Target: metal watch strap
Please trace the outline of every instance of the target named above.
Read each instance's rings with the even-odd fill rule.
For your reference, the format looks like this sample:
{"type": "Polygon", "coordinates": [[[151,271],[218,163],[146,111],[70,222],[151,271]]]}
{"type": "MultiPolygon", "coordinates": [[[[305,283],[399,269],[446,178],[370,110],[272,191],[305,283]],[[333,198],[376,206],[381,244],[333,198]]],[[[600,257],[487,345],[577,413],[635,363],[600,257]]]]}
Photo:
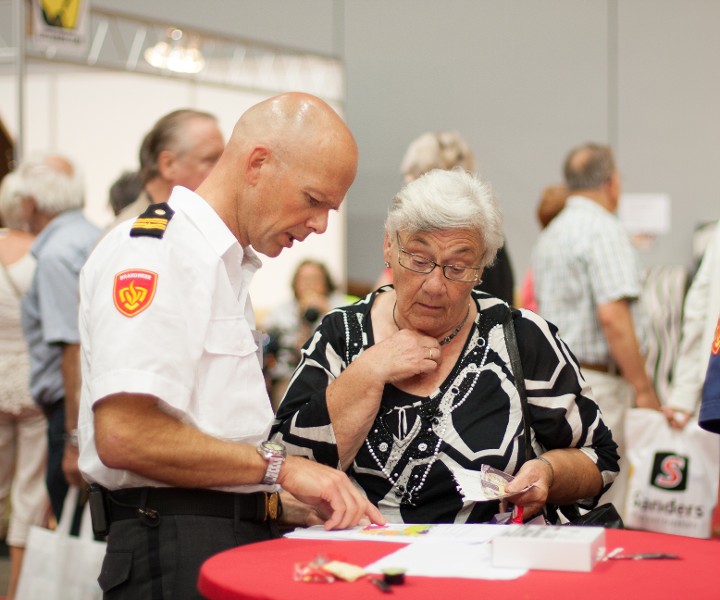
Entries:
{"type": "Polygon", "coordinates": [[[266,441],[258,444],[257,449],[258,453],[268,462],[265,474],[263,478],[262,483],[266,485],[272,485],[276,484],[281,468],[286,456],[286,451],[285,446],[280,442],[266,441]]]}
{"type": "Polygon", "coordinates": [[[267,456],[268,465],[263,479],[263,484],[270,485],[274,485],[277,481],[279,474],[281,468],[285,458],[278,456],[267,456]]]}

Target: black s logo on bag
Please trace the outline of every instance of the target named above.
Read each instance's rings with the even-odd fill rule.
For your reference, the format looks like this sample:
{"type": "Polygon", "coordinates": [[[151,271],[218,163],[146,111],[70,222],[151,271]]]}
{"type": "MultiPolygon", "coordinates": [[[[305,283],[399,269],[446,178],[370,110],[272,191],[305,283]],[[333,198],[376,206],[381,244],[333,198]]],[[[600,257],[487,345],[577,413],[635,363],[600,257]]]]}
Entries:
{"type": "Polygon", "coordinates": [[[653,467],[650,480],[650,484],[657,488],[670,491],[682,491],[686,490],[688,477],[689,461],[688,457],[666,452],[659,452],[655,454],[653,467]]]}

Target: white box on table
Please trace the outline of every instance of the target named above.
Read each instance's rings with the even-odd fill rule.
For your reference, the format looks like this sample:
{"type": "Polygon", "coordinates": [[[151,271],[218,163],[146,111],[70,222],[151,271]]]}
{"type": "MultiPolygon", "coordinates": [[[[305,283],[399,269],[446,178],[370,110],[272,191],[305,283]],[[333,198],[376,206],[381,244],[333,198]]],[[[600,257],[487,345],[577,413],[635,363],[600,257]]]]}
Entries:
{"type": "Polygon", "coordinates": [[[494,567],[507,567],[533,569],[575,571],[591,571],[598,560],[601,560],[605,552],[605,531],[602,527],[565,526],[508,525],[506,531],[495,536],[492,541],[492,563],[494,567]]]}

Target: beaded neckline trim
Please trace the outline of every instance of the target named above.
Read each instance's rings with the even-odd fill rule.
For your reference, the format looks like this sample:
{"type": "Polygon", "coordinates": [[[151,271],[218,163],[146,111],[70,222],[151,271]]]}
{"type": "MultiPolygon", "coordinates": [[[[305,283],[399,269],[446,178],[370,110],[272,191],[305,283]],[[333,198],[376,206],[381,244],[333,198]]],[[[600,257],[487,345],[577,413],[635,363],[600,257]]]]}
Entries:
{"type": "Polygon", "coordinates": [[[393,441],[393,436],[386,428],[379,414],[365,441],[365,445],[375,463],[391,485],[400,504],[416,506],[419,494],[425,483],[433,464],[437,461],[443,441],[443,437],[453,412],[467,401],[474,389],[487,358],[489,345],[482,336],[478,336],[472,352],[472,363],[463,368],[449,387],[437,400],[431,399],[419,409],[420,427],[411,443],[414,449],[407,458],[413,463],[424,468],[406,480],[401,473],[406,469],[400,466],[404,452],[393,441]]]}

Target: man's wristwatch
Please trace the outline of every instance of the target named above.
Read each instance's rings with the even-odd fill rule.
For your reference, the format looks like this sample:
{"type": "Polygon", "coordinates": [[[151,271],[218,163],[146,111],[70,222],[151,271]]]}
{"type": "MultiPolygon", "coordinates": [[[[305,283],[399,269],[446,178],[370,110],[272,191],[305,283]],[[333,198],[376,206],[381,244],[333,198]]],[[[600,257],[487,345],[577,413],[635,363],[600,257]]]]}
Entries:
{"type": "Polygon", "coordinates": [[[264,441],[257,445],[257,452],[269,463],[264,477],[262,483],[266,485],[272,485],[276,483],[282,465],[287,455],[286,447],[282,443],[273,441],[264,441]]]}

